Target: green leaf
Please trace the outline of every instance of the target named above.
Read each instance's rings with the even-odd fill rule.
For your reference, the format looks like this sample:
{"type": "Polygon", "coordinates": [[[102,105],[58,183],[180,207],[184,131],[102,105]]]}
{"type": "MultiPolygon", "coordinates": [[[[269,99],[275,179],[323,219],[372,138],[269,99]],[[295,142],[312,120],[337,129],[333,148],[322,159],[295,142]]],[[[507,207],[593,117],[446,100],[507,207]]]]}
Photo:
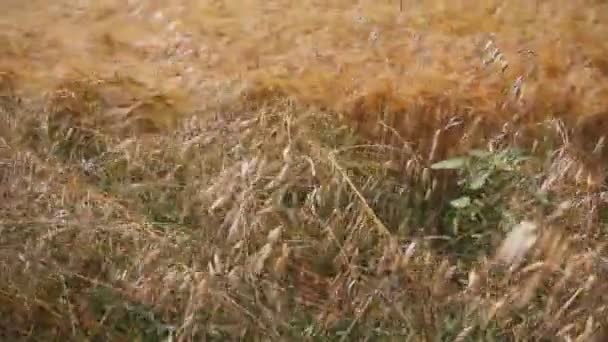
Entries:
{"type": "Polygon", "coordinates": [[[478,190],[482,188],[485,184],[490,175],[490,172],[485,172],[475,176],[472,180],[469,185],[469,189],[474,190],[478,190]]]}
{"type": "Polygon", "coordinates": [[[438,162],[432,165],[431,164],[431,169],[462,169],[466,164],[468,160],[468,158],[464,157],[457,157],[455,158],[449,159],[438,162]]]}
{"type": "Polygon", "coordinates": [[[485,158],[489,157],[492,153],[490,151],[475,149],[468,151],[468,155],[482,159],[480,158],[485,158]]]}
{"type": "Polygon", "coordinates": [[[464,196],[457,199],[451,201],[450,204],[454,207],[460,209],[468,207],[471,203],[471,201],[470,197],[466,196],[464,196]]]}
{"type": "Polygon", "coordinates": [[[523,162],[533,159],[532,158],[531,156],[525,156],[521,155],[523,156],[516,156],[515,160],[517,164],[518,163],[523,162]]]}

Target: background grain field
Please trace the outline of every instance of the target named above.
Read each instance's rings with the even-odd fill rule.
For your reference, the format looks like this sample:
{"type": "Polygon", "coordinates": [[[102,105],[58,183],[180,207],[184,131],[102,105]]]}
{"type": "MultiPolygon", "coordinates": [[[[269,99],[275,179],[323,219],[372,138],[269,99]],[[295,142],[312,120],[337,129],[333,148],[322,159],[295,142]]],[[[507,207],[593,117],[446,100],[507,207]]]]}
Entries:
{"type": "Polygon", "coordinates": [[[603,147],[608,115],[608,3],[588,0],[556,1],[383,1],[186,0],[164,1],[3,1],[0,21],[0,334],[3,340],[146,341],[236,340],[603,341],[606,325],[608,266],[604,184],[608,154],[603,147]]]}

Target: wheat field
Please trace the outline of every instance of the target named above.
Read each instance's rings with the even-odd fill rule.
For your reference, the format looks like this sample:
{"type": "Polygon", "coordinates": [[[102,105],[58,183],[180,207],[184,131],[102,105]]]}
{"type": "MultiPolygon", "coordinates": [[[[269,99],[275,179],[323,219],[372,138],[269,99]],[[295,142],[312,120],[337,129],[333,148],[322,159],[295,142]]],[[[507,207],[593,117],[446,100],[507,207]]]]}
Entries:
{"type": "Polygon", "coordinates": [[[0,21],[0,339],[10,341],[261,341],[608,341],[608,268],[605,178],[608,153],[603,148],[608,119],[608,4],[602,1],[332,0],[173,0],[3,1],[0,21]]]}

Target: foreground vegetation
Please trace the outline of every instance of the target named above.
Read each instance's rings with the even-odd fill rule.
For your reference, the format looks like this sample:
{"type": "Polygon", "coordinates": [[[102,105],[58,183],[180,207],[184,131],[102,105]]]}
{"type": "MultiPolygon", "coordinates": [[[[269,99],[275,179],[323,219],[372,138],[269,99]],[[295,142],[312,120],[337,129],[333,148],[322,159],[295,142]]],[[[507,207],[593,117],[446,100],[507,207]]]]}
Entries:
{"type": "Polygon", "coordinates": [[[512,2],[484,7],[438,1],[422,4],[390,2],[305,3],[287,6],[287,2],[182,1],[166,4],[83,2],[84,12],[64,3],[44,11],[10,3],[7,17],[2,17],[0,88],[0,337],[7,340],[173,341],[230,340],[597,341],[606,340],[608,260],[605,249],[606,232],[603,145],[608,67],[606,5],[592,1],[572,1],[566,4],[512,2]],[[286,48],[298,40],[300,48],[286,48]]]}

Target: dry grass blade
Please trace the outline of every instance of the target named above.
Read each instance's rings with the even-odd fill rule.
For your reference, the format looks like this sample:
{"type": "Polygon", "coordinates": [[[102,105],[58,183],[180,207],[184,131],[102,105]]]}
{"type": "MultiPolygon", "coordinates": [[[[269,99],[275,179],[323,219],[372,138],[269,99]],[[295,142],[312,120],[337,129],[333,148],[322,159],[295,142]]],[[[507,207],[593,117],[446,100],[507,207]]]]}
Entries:
{"type": "Polygon", "coordinates": [[[374,222],[377,229],[380,233],[386,236],[390,237],[392,235],[388,229],[377,216],[373,210],[368,204],[365,198],[357,188],[344,169],[340,165],[336,159],[334,154],[330,153],[328,157],[333,166],[335,167],[354,193],[361,202],[366,212],[374,222]]]}

